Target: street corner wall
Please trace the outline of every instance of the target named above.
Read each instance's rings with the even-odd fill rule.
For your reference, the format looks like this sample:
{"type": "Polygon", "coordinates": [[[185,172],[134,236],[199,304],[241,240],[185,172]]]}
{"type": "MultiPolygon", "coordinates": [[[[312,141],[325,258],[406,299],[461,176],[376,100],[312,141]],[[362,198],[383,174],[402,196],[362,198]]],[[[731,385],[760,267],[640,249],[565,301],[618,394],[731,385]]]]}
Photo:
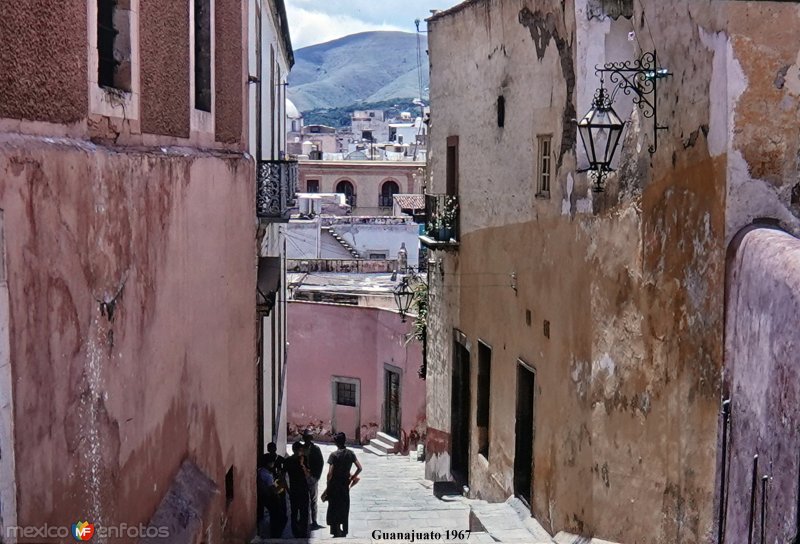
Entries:
{"type": "MultiPolygon", "coordinates": [[[[722,356],[728,125],[718,126],[728,101],[716,102],[710,91],[719,59],[704,40],[724,27],[727,14],[707,5],[643,2],[661,63],[674,74],[659,84],[659,120],[670,129],[658,132],[658,149],[651,155],[652,123],[619,93],[619,112],[629,118],[616,167],[603,194],[592,193],[578,145],[573,120],[586,111],[599,82],[592,69],[596,63],[636,59],[638,44],[627,37],[632,28],[644,44],[641,7],[637,7],[632,18],[587,17],[587,1],[563,7],[557,2],[512,4],[488,1],[465,3],[431,21],[432,192],[444,192],[446,137],[459,134],[459,187],[462,235],[457,256],[432,251],[454,276],[431,274],[431,315],[444,314],[440,331],[431,328],[433,351],[429,352],[429,387],[440,400],[428,403],[429,444],[435,428],[443,431],[441,445],[449,433],[450,351],[454,326],[471,339],[484,338],[494,346],[492,380],[495,388],[495,352],[500,383],[510,383],[518,357],[536,366],[536,437],[534,446],[533,513],[549,527],[618,541],[701,542],[712,531],[714,471],[722,356]],[[536,134],[552,135],[555,171],[549,197],[535,198],[536,134]],[[497,127],[496,97],[505,97],[505,127],[497,127]],[[675,21],[675,10],[691,11],[692,17],[675,21]],[[542,333],[544,320],[549,322],[550,338],[542,333]],[[532,325],[525,324],[526,309],[531,311],[532,325]],[[518,288],[510,288],[514,272],[518,288]]],[[[510,492],[514,450],[514,432],[492,423],[489,470],[471,464],[471,489],[510,492]]],[[[492,400],[492,422],[514,418],[513,398],[492,400]]],[[[445,455],[429,453],[429,468],[445,455]]]]}
{"type": "Polygon", "coordinates": [[[219,536],[222,518],[230,535],[246,538],[252,534],[255,503],[255,328],[254,311],[255,265],[252,197],[255,185],[252,162],[239,155],[214,155],[162,148],[155,152],[96,146],[85,141],[0,135],[0,204],[5,220],[10,313],[11,361],[14,385],[19,526],[67,526],[81,518],[102,525],[148,523],[185,459],[193,461],[218,488],[206,521],[219,536]],[[225,510],[225,473],[234,468],[234,502],[225,510]]]}
{"type": "Polygon", "coordinates": [[[317,435],[331,439],[334,430],[344,432],[351,438],[355,430],[339,428],[333,420],[335,405],[333,386],[334,377],[358,379],[360,384],[359,417],[360,441],[365,444],[383,428],[384,370],[387,366],[401,373],[401,434],[411,442],[416,436],[423,440],[426,432],[425,411],[425,383],[417,375],[422,362],[421,345],[415,341],[407,342],[407,336],[411,330],[411,320],[402,323],[397,313],[368,307],[317,303],[291,302],[288,309],[289,329],[289,358],[287,363],[288,419],[289,435],[299,436],[304,428],[313,428],[317,435]]]}
{"type": "MultiPolygon", "coordinates": [[[[800,313],[800,240],[782,231],[768,228],[756,228],[743,233],[735,241],[735,250],[729,263],[728,285],[729,291],[726,312],[726,391],[731,404],[726,456],[719,461],[725,464],[725,480],[718,470],[718,489],[723,490],[725,542],[734,542],[749,531],[751,486],[754,476],[757,481],[756,504],[767,501],[766,531],[770,541],[789,542],[796,536],[797,485],[800,468],[797,430],[800,425],[800,360],[796,346],[800,340],[795,321],[800,313]],[[762,497],[761,478],[768,477],[767,497],[762,497]],[[758,454],[758,470],[753,476],[753,458],[758,454]]],[[[759,515],[755,522],[756,535],[761,532],[759,515]]]]}
{"type": "Polygon", "coordinates": [[[796,3],[729,2],[727,32],[714,37],[715,51],[728,73],[727,99],[729,106],[728,175],[726,223],[726,241],[730,242],[739,230],[756,219],[767,218],[777,220],[783,229],[795,235],[800,234],[800,157],[797,151],[800,147],[800,134],[796,128],[800,114],[800,41],[796,38],[800,32],[800,6],[796,3]]]}

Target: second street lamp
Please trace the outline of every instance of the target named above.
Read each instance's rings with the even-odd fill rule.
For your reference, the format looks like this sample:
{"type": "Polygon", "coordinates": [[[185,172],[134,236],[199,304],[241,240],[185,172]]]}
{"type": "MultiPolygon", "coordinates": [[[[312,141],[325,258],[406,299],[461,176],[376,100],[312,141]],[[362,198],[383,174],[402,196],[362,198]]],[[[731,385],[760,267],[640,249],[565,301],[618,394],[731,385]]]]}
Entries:
{"type": "Polygon", "coordinates": [[[406,322],[406,316],[413,302],[414,294],[413,290],[410,288],[407,277],[404,277],[399,285],[394,288],[394,298],[401,316],[401,321],[406,322]]]}

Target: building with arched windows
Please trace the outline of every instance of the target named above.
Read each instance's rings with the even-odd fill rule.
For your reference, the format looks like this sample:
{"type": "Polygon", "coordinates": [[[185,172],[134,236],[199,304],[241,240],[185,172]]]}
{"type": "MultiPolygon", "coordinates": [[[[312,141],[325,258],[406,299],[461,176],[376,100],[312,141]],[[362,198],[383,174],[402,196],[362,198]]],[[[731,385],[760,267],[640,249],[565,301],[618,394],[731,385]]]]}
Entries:
{"type": "Polygon", "coordinates": [[[299,164],[299,193],[335,193],[344,194],[347,202],[351,207],[351,214],[367,216],[393,215],[394,196],[400,194],[421,194],[423,189],[424,171],[425,163],[417,161],[339,161],[301,160],[299,164]]]}

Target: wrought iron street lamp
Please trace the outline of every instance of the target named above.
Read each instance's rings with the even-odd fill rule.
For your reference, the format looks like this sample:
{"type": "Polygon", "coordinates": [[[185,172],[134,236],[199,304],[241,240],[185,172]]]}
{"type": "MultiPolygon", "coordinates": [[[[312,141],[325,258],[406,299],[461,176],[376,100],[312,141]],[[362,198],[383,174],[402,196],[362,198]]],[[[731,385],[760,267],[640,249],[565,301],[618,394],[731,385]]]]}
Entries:
{"type": "Polygon", "coordinates": [[[657,81],[672,74],[666,69],[658,66],[656,52],[644,52],[640,58],[632,61],[605,63],[602,68],[596,67],[596,73],[601,79],[601,85],[595,94],[591,109],[578,123],[578,128],[595,180],[594,190],[598,192],[603,191],[603,181],[608,172],[620,139],[624,124],[611,106],[617,93],[620,89],[626,95],[633,95],[633,102],[641,111],[644,118],[653,118],[653,144],[648,148],[651,154],[657,150],[657,135],[659,130],[664,130],[669,127],[659,125],[657,113],[657,81]],[[611,85],[611,93],[604,86],[604,79],[607,75],[611,85]]]}
{"type": "Polygon", "coordinates": [[[406,321],[406,316],[411,306],[414,297],[414,293],[409,284],[408,277],[403,277],[400,284],[394,288],[394,298],[401,316],[402,323],[406,321]]]}
{"type": "Polygon", "coordinates": [[[594,191],[599,192],[603,190],[603,179],[610,170],[610,165],[619,142],[624,124],[611,106],[611,99],[604,87],[600,87],[595,94],[592,107],[578,124],[579,133],[588,157],[590,168],[594,172],[595,178],[594,191]]]}

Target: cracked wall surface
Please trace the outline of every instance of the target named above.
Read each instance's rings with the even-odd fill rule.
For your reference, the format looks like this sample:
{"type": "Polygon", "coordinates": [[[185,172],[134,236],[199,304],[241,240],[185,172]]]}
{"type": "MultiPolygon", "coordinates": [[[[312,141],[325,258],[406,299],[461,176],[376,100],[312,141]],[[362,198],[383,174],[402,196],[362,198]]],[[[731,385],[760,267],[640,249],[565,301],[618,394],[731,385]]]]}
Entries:
{"type": "Polygon", "coordinates": [[[103,147],[81,140],[2,134],[0,138],[0,209],[4,210],[10,320],[10,357],[14,388],[15,452],[18,508],[17,524],[25,526],[66,526],[80,518],[104,525],[148,523],[184,459],[189,458],[223,490],[227,468],[234,466],[235,504],[226,512],[224,494],[215,496],[208,514],[214,539],[221,538],[223,518],[228,535],[247,538],[253,526],[255,503],[255,415],[254,224],[248,213],[255,190],[253,162],[239,154],[224,155],[166,148],[153,151],[103,147]]]}
{"type": "MultiPolygon", "coordinates": [[[[797,193],[798,105],[794,79],[798,54],[798,5],[767,2],[634,2],[632,18],[619,11],[598,17],[598,1],[544,2],[485,0],[465,3],[430,19],[431,105],[430,193],[445,193],[447,136],[459,135],[460,244],[456,252],[431,252],[448,273],[431,281],[431,313],[444,319],[430,330],[428,424],[444,436],[428,454],[428,475],[449,480],[448,448],[452,329],[459,328],[470,341],[484,340],[493,347],[489,462],[478,459],[475,428],[472,433],[470,488],[474,496],[503,501],[512,491],[517,358],[536,367],[532,513],[553,532],[563,530],[622,542],[683,543],[708,542],[714,532],[719,403],[722,392],[725,262],[726,246],[736,232],[757,217],[776,218],[784,229],[795,233],[797,193]],[[606,62],[634,59],[654,46],[672,76],[659,82],[659,121],[670,128],[658,133],[658,151],[647,153],[653,141],[653,124],[620,93],[614,107],[627,122],[615,167],[604,193],[592,193],[581,146],[571,135],[570,102],[581,117],[600,82],[593,68],[606,62]],[[556,168],[548,198],[536,198],[537,135],[552,135],[556,168]],[[506,124],[498,128],[494,103],[500,93],[505,97],[506,124]]],[[[472,360],[472,399],[476,398],[477,364],[472,360]]]]}

